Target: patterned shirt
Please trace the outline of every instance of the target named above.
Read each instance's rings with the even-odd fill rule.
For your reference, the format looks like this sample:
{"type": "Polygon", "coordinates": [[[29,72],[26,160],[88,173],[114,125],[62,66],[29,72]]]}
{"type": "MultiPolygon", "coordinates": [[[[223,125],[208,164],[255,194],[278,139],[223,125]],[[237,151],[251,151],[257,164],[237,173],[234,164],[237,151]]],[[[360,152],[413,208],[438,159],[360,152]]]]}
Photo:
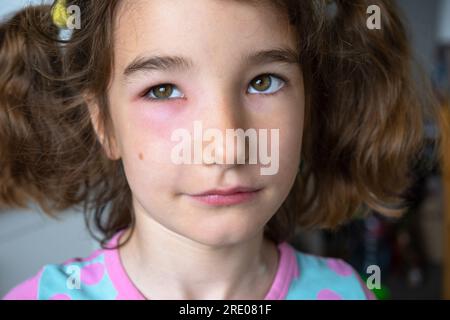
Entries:
{"type": "MultiPolygon", "coordinates": [[[[10,300],[143,300],[152,298],[143,296],[126,273],[120,258],[118,249],[101,249],[96,250],[89,256],[85,258],[74,258],[59,264],[49,264],[42,267],[37,274],[12,289],[3,299],[10,300]]],[[[353,299],[375,299],[373,294],[369,291],[353,268],[341,259],[327,258],[299,252],[286,242],[277,245],[279,253],[279,261],[276,274],[270,289],[264,298],[268,300],[284,300],[317,299],[322,300],[353,299]]],[[[114,248],[117,244],[123,230],[115,235],[108,243],[107,248],[114,248]]]]}

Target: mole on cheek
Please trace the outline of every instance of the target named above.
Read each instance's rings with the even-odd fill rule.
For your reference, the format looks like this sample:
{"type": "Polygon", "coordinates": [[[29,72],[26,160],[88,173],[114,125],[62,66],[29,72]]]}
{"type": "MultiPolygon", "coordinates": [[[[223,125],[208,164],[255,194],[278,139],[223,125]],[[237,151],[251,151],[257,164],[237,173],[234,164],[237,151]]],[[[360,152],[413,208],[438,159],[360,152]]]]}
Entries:
{"type": "Polygon", "coordinates": [[[138,155],[140,160],[143,160],[144,158],[142,153],[138,153],[140,154],[138,155]]]}

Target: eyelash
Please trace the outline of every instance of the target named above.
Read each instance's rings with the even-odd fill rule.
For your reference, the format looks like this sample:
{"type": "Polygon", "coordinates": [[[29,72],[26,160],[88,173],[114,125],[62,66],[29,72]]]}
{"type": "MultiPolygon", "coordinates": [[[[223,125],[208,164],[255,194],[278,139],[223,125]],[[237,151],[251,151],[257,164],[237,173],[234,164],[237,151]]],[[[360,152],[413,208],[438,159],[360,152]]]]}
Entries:
{"type": "MultiPolygon", "coordinates": [[[[154,102],[158,102],[171,100],[180,99],[178,98],[157,98],[149,97],[149,95],[152,91],[153,90],[157,88],[165,85],[169,85],[173,86],[176,88],[178,88],[174,85],[169,83],[163,83],[153,86],[146,90],[144,92],[141,96],[143,99],[148,100],[154,102]]],[[[264,73],[252,79],[252,81],[258,78],[258,77],[267,76],[271,76],[277,78],[283,82],[283,84],[280,89],[272,93],[261,93],[258,95],[268,96],[272,96],[277,94],[286,88],[289,84],[289,80],[284,77],[277,74],[271,73],[264,73]]]]}

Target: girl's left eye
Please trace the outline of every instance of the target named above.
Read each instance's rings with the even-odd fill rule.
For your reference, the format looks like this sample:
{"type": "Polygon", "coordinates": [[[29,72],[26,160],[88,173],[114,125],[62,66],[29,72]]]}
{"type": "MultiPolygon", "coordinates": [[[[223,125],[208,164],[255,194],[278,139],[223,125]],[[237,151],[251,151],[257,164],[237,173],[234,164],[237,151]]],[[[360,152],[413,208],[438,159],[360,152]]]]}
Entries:
{"type": "Polygon", "coordinates": [[[254,94],[258,94],[269,95],[274,94],[280,90],[284,86],[287,81],[284,80],[277,76],[270,74],[263,74],[253,79],[250,84],[249,89],[249,93],[254,94]],[[253,86],[254,90],[250,90],[253,86]]]}

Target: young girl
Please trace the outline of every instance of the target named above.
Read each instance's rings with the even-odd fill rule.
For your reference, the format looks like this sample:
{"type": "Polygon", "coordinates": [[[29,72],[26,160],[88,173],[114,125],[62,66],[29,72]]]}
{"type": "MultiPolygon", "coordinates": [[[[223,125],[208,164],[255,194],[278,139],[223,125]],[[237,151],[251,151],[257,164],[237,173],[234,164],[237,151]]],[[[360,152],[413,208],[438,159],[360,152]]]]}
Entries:
{"type": "Polygon", "coordinates": [[[28,200],[36,201],[48,214],[82,204],[88,226],[102,233],[102,248],[87,257],[44,266],[36,275],[9,291],[5,299],[365,299],[373,297],[353,269],[342,260],[315,256],[295,250],[289,243],[298,227],[334,228],[354,216],[356,212],[372,210],[398,216],[406,206],[402,197],[410,182],[409,170],[422,150],[424,108],[411,79],[411,53],[399,15],[391,1],[355,1],[147,0],[71,0],[24,10],[1,26],[0,50],[1,201],[10,206],[25,206],[28,200]],[[260,174],[265,162],[250,163],[247,150],[255,150],[251,141],[242,148],[229,148],[217,135],[231,129],[268,130],[271,159],[279,162],[274,174],[260,174]],[[214,159],[178,163],[173,157],[180,141],[173,138],[180,129],[209,150],[214,159]],[[380,10],[380,29],[368,28],[368,4],[376,4],[380,10]],[[203,129],[215,129],[215,139],[200,139],[193,129],[199,122],[203,129]],[[60,29],[79,18],[80,28],[73,29],[69,39],[61,40],[60,29]]]}

